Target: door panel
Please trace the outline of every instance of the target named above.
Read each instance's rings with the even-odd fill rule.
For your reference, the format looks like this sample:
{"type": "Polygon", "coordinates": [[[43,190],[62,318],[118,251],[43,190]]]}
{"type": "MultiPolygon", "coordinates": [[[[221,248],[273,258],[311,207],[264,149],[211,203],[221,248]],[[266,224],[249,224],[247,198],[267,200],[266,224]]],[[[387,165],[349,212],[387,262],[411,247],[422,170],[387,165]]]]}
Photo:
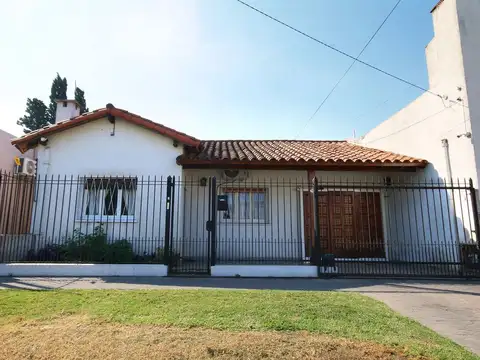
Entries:
{"type": "Polygon", "coordinates": [[[354,205],[354,197],[352,193],[346,192],[329,192],[328,195],[330,202],[330,211],[331,219],[332,235],[330,239],[332,251],[337,257],[346,257],[351,253],[355,254],[355,249],[354,249],[356,242],[354,238],[355,234],[354,229],[354,213],[353,209],[354,205]]]}
{"type": "Polygon", "coordinates": [[[312,248],[314,244],[314,229],[313,198],[313,194],[306,190],[303,194],[303,204],[304,220],[305,256],[310,258],[312,252],[312,248]]]}
{"type": "Polygon", "coordinates": [[[359,257],[385,257],[381,211],[380,204],[380,196],[378,192],[372,193],[372,192],[355,193],[357,208],[358,208],[357,217],[359,239],[362,245],[359,250],[359,257]]]}
{"type": "Polygon", "coordinates": [[[329,214],[329,200],[328,193],[320,192],[318,196],[319,200],[318,206],[319,226],[319,234],[321,250],[322,253],[330,253],[332,250],[331,246],[331,242],[329,241],[331,234],[329,214]]]}
{"type": "MultiPolygon", "coordinates": [[[[318,213],[319,219],[319,230],[321,249],[322,254],[332,253],[338,258],[358,258],[385,257],[380,197],[378,192],[329,191],[319,193],[318,213]]],[[[314,215],[312,210],[313,204],[313,194],[305,191],[304,196],[305,242],[307,257],[314,245],[314,215]]]]}

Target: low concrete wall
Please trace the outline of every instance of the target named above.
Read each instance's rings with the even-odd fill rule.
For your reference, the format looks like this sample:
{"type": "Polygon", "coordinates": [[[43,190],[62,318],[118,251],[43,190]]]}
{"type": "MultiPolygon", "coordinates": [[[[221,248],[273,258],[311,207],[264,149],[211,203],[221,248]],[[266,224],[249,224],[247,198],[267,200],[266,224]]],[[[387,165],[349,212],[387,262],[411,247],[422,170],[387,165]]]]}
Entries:
{"type": "Polygon", "coordinates": [[[6,263],[0,265],[0,276],[56,276],[60,277],[65,276],[138,276],[167,276],[167,266],[156,264],[74,264],[68,263],[64,264],[52,263],[6,263]]]}
{"type": "Polygon", "coordinates": [[[238,276],[243,277],[317,277],[317,267],[304,265],[297,266],[285,265],[216,265],[211,267],[211,276],[232,277],[238,276]]]}

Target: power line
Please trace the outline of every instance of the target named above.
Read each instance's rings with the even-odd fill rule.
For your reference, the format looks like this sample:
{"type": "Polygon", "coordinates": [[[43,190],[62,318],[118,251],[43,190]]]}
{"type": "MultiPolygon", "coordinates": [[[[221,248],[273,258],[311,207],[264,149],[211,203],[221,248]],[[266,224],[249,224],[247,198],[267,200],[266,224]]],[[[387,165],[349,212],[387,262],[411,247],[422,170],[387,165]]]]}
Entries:
{"type": "Polygon", "coordinates": [[[452,109],[452,106],[448,106],[450,107],[445,107],[437,112],[426,117],[411,124],[407,126],[382,137],[376,138],[367,142],[361,143],[361,145],[367,145],[377,141],[380,140],[384,139],[397,134],[412,127],[421,123],[439,114],[448,109],[452,109]]]}
{"type": "Polygon", "coordinates": [[[382,22],[364,46],[360,52],[353,61],[340,78],[333,87],[320,104],[311,116],[305,123],[301,130],[298,133],[295,138],[297,138],[319,111],[327,101],[352,68],[359,58],[364,52],[369,45],[373,40],[384,25],[398,6],[402,0],[398,0],[395,5],[382,22]]]}
{"type": "MultiPolygon", "coordinates": [[[[326,43],[286,23],[264,12],[241,0],[236,0],[236,1],[260,14],[300,34],[328,48],[370,68],[375,70],[388,76],[411,86],[438,97],[442,98],[442,96],[430,90],[402,78],[359,59],[357,59],[353,56],[326,43]]],[[[468,107],[468,106],[461,104],[463,106],[468,107]]]]}

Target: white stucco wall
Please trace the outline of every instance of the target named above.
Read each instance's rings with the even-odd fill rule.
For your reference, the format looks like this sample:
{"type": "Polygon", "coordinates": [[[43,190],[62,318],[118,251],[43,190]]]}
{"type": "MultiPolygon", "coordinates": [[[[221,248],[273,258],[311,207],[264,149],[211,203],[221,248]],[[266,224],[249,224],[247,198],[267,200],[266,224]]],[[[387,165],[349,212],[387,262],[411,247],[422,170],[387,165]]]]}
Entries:
{"type": "MultiPolygon", "coordinates": [[[[52,243],[59,243],[72,236],[74,228],[86,234],[101,222],[110,239],[125,239],[131,241],[137,253],[152,252],[158,247],[163,247],[165,227],[166,185],[168,175],[181,178],[182,170],[176,163],[176,157],[182,153],[182,144],[175,148],[171,139],[118,118],[116,119],[115,132],[112,137],[113,125],[105,118],[52,135],[48,137],[48,146],[38,146],[38,182],[34,205],[32,230],[39,238],[39,244],[52,243]],[[84,197],[82,177],[137,177],[138,181],[134,203],[135,213],[134,218],[109,220],[99,219],[80,221],[82,217],[79,210],[84,197]]],[[[182,206],[176,208],[176,221],[182,217],[182,206]]],[[[177,199],[177,204],[182,203],[181,194],[177,199]]],[[[175,236],[183,236],[178,231],[175,236]]]]}
{"type": "MultiPolygon", "coordinates": [[[[464,63],[465,45],[462,52],[461,35],[457,8],[457,3],[461,8],[462,22],[470,34],[468,49],[475,54],[480,52],[478,41],[480,30],[477,22],[480,5],[478,1],[446,0],[432,13],[435,36],[425,50],[431,91],[449,98],[444,100],[429,93],[425,93],[388,119],[366,134],[360,141],[364,145],[426,159],[431,163],[425,173],[427,177],[436,177],[448,178],[446,162],[441,139],[447,139],[449,143],[452,174],[453,178],[472,178],[476,187],[478,187],[477,169],[473,144],[476,138],[480,138],[480,129],[475,132],[475,125],[480,119],[476,119],[474,107],[470,106],[471,92],[479,91],[471,83],[475,77],[469,74],[466,82],[464,63]],[[470,138],[457,136],[471,131],[474,137],[470,138]],[[463,106],[450,100],[456,101],[459,97],[463,106]]],[[[478,74],[478,55],[472,55],[471,62],[475,61],[475,70],[478,74]]],[[[476,85],[480,87],[480,81],[474,81],[476,85]]]]}
{"type": "Polygon", "coordinates": [[[480,1],[475,1],[457,0],[456,2],[463,60],[463,64],[465,76],[467,98],[465,102],[469,109],[465,109],[470,118],[470,126],[473,136],[473,141],[475,153],[475,165],[477,176],[480,174],[480,105],[478,100],[480,99],[480,39],[480,1]]]}
{"type": "MultiPolygon", "coordinates": [[[[223,212],[217,212],[217,259],[220,264],[240,262],[249,263],[266,263],[270,260],[278,261],[283,260],[287,263],[300,262],[305,258],[303,206],[302,191],[309,188],[306,170],[298,171],[265,171],[255,170],[249,171],[249,178],[246,182],[222,185],[221,170],[185,170],[186,183],[192,182],[185,187],[184,236],[179,252],[184,256],[194,258],[207,256],[209,250],[208,235],[204,225],[208,219],[208,187],[199,187],[198,182],[200,177],[218,176],[218,193],[222,194],[222,187],[267,188],[269,221],[263,225],[249,222],[237,223],[222,219],[223,212]]],[[[458,252],[456,243],[457,239],[452,232],[453,222],[449,208],[446,190],[407,190],[398,188],[394,190],[380,189],[382,219],[386,256],[388,260],[411,262],[418,261],[457,261],[458,252]]],[[[418,173],[378,172],[344,172],[316,171],[320,186],[328,184],[327,188],[332,191],[336,186],[357,183],[357,191],[359,185],[382,184],[385,177],[390,176],[396,184],[403,184],[413,179],[424,178],[423,171],[419,169],[418,173]]]]}

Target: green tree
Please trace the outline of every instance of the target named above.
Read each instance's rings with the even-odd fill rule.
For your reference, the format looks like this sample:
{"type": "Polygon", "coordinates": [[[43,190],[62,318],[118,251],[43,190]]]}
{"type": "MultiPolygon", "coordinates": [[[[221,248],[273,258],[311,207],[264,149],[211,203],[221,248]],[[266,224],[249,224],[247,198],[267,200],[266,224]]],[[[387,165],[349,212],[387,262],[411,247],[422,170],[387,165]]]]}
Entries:
{"type": "Polygon", "coordinates": [[[59,99],[63,100],[67,99],[67,88],[68,86],[66,77],[62,79],[58,73],[53,81],[51,87],[50,102],[48,111],[50,123],[55,123],[56,109],[57,105],[55,100],[59,100],[59,99]]]}
{"type": "Polygon", "coordinates": [[[45,126],[49,125],[50,121],[48,108],[43,101],[36,98],[31,99],[28,97],[26,105],[25,115],[18,120],[17,124],[23,127],[24,133],[28,133],[35,130],[39,129],[45,126]]]}
{"type": "Polygon", "coordinates": [[[89,110],[86,106],[85,93],[84,91],[77,87],[76,86],[75,93],[75,100],[79,103],[80,107],[80,114],[82,114],[89,111],[89,110]]]}

